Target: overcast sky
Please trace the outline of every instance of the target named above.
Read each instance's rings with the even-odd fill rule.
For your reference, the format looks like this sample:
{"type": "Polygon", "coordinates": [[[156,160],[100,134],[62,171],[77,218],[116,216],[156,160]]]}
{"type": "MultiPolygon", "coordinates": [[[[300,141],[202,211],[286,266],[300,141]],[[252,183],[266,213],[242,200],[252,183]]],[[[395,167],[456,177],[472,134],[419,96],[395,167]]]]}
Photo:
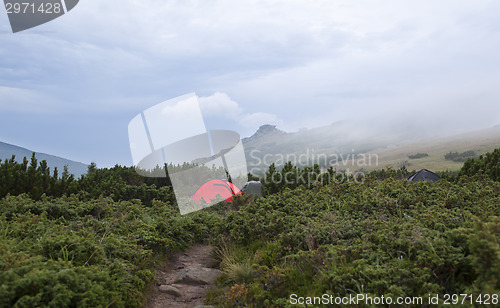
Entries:
{"type": "Polygon", "coordinates": [[[310,0],[254,1],[82,0],[73,10],[60,18],[38,27],[13,34],[4,9],[0,9],[0,140],[31,149],[87,163],[94,161],[101,167],[132,164],[127,132],[128,121],[143,110],[173,97],[193,92],[205,98],[200,101],[209,128],[233,129],[244,137],[250,135],[262,124],[274,124],[287,131],[326,125],[339,120],[392,121],[425,122],[451,130],[475,129],[500,124],[500,1],[367,1],[320,1],[310,0]]]}

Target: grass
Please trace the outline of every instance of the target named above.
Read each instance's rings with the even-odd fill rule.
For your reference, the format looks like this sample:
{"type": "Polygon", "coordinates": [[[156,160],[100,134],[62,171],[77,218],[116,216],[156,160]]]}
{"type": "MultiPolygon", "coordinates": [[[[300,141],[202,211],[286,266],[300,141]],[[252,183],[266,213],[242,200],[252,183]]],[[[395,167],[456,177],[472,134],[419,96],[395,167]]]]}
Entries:
{"type": "Polygon", "coordinates": [[[378,155],[378,166],[371,166],[363,168],[369,171],[390,166],[394,168],[398,168],[404,165],[410,170],[417,170],[425,168],[435,171],[444,171],[448,170],[453,171],[459,170],[464,163],[445,160],[444,155],[451,151],[462,152],[470,150],[474,150],[479,155],[492,151],[500,145],[500,126],[486,130],[449,137],[439,138],[422,142],[397,145],[384,148],[379,148],[369,153],[378,155]],[[429,156],[420,158],[417,160],[409,159],[408,155],[421,152],[429,154],[429,156]]]}
{"type": "Polygon", "coordinates": [[[254,276],[254,270],[252,266],[253,258],[249,255],[247,251],[241,248],[237,248],[233,245],[224,243],[216,251],[216,259],[220,260],[220,267],[222,271],[221,279],[225,284],[240,283],[244,283],[252,280],[254,276]]]}

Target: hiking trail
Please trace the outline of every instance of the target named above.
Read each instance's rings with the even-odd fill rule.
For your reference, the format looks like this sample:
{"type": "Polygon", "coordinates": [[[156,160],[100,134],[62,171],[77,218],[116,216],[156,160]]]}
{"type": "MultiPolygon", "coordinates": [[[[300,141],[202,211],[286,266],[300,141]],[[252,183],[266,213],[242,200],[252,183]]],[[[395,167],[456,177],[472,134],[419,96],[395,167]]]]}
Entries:
{"type": "Polygon", "coordinates": [[[201,245],[197,244],[184,251],[173,254],[166,263],[165,263],[156,270],[156,282],[151,286],[144,304],[142,308],[195,308],[208,308],[214,306],[203,305],[204,297],[208,290],[214,287],[214,280],[220,275],[221,271],[215,268],[218,264],[212,257],[213,246],[201,245]]]}

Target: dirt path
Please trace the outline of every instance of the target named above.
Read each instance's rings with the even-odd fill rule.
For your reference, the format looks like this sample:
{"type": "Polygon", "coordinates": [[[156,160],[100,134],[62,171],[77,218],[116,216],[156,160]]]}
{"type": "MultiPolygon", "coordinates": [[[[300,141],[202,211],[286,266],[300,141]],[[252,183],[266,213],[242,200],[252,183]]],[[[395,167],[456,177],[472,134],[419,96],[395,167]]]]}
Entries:
{"type": "Polygon", "coordinates": [[[157,270],[157,274],[156,284],[152,286],[143,308],[157,308],[170,307],[174,308],[213,307],[211,306],[203,306],[203,300],[207,291],[214,286],[214,280],[221,274],[218,269],[213,268],[216,264],[211,255],[213,248],[212,246],[196,245],[187,250],[173,255],[170,260],[157,270]]]}

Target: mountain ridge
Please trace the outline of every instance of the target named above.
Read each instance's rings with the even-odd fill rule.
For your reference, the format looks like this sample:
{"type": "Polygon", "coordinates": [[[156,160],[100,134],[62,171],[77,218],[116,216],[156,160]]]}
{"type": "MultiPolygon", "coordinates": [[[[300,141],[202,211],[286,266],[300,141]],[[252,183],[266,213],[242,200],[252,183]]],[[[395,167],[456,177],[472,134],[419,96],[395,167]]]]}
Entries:
{"type": "Polygon", "coordinates": [[[66,164],[68,167],[68,172],[78,178],[83,174],[86,174],[89,165],[71,160],[57,156],[39,152],[34,151],[15,145],[0,141],[0,160],[5,161],[3,160],[11,159],[14,154],[15,158],[15,162],[22,163],[24,157],[30,160],[33,152],[35,156],[39,162],[43,160],[47,161],[47,164],[52,173],[55,167],[57,167],[60,176],[62,173],[66,164]]]}

